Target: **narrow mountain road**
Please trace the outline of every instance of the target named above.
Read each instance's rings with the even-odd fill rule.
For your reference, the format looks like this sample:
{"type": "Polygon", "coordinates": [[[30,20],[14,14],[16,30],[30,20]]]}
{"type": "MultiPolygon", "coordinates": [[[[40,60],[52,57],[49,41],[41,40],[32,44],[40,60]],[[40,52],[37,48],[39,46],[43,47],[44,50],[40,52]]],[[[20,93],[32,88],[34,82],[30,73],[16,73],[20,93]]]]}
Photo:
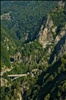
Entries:
{"type": "Polygon", "coordinates": [[[18,77],[27,76],[27,74],[11,74],[13,75],[8,75],[8,77],[18,77]]]}
{"type": "MultiPolygon", "coordinates": [[[[36,72],[42,73],[42,70],[36,69],[34,69],[30,72],[25,73],[27,74],[13,74],[7,75],[10,79],[11,77],[11,81],[12,81],[20,77],[22,77],[30,75],[33,77],[36,77],[34,76],[38,73],[36,72]]],[[[4,72],[1,72],[1,76],[3,76],[4,72]]]]}

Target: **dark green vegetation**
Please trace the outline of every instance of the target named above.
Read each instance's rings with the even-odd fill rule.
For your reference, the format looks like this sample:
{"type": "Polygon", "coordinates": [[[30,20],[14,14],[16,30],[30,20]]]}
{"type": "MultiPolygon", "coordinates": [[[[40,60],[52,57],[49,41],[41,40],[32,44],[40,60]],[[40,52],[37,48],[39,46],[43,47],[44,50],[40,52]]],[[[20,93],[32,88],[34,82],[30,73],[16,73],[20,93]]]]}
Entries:
{"type": "Polygon", "coordinates": [[[1,99],[4,100],[20,100],[20,98],[23,100],[66,100],[66,33],[63,32],[66,32],[66,5],[65,3],[65,7],[61,7],[58,5],[57,7],[57,2],[55,1],[49,1],[51,2],[45,1],[46,2],[40,1],[33,1],[29,2],[29,1],[18,2],[11,1],[13,2],[2,2],[2,7],[1,34],[1,63],[2,69],[5,65],[7,69],[8,68],[11,68],[12,65],[12,70],[9,72],[4,73],[2,77],[6,79],[7,79],[7,86],[5,85],[1,87],[1,99]],[[39,40],[40,36],[39,35],[40,29],[42,26],[43,24],[43,31],[45,27],[48,31],[49,35],[50,34],[48,38],[45,39],[45,37],[47,37],[47,35],[43,35],[45,36],[44,38],[45,40],[44,43],[48,41],[49,41],[47,45],[43,48],[39,40]],[[30,73],[26,76],[18,78],[13,81],[6,75],[11,74],[22,74],[26,73],[28,72],[30,73]],[[53,22],[54,25],[49,29],[49,23],[51,27],[51,23],[49,22],[53,22]],[[32,73],[33,68],[34,70],[38,69],[37,74],[35,71],[32,73]],[[52,29],[54,28],[57,27],[55,31],[53,33],[52,29]],[[50,15],[50,19],[49,20],[47,16],[48,14],[50,15]],[[51,34],[52,34],[52,38],[51,38],[51,34]],[[58,39],[56,39],[57,37],[58,35],[58,39]],[[51,39],[52,39],[51,43],[50,41],[51,39]],[[49,39],[50,36],[50,40],[49,39]],[[59,38],[59,42],[58,40],[59,38]]]}
{"type": "Polygon", "coordinates": [[[5,65],[8,67],[12,66],[10,64],[10,56],[8,55],[13,54],[14,54],[14,50],[16,47],[16,46],[11,36],[9,36],[11,35],[7,33],[10,33],[8,29],[4,27],[1,27],[1,58],[2,64],[1,62],[2,67],[5,65]],[[9,45],[10,50],[8,53],[7,49],[9,45]],[[13,45],[14,48],[12,48],[13,45]]]}
{"type": "Polygon", "coordinates": [[[48,15],[46,14],[48,13],[55,7],[57,3],[56,1],[52,2],[53,1],[47,2],[48,1],[42,2],[44,1],[36,1],[38,2],[34,1],[27,1],[23,2],[25,1],[20,2],[16,1],[18,2],[14,2],[14,1],[9,3],[9,2],[8,3],[7,1],[3,3],[2,1],[2,14],[9,13],[10,13],[10,16],[11,20],[3,20],[2,22],[4,25],[5,23],[7,27],[11,30],[11,34],[13,39],[17,36],[19,40],[22,40],[19,42],[25,42],[26,40],[25,41],[25,36],[29,35],[28,36],[28,40],[27,41],[33,40],[35,37],[36,34],[37,36],[37,31],[38,31],[40,26],[42,22],[42,18],[44,21],[44,16],[48,15]],[[6,6],[7,5],[9,6],[6,6]]]}
{"type": "MultiPolygon", "coordinates": [[[[2,1],[1,9],[2,7],[1,12],[3,17],[4,16],[3,18],[2,16],[1,24],[2,28],[1,29],[2,39],[0,40],[2,40],[1,44],[2,48],[1,49],[3,54],[1,54],[2,56],[2,65],[1,63],[2,67],[5,63],[5,66],[10,67],[11,65],[10,60],[10,55],[11,57],[13,56],[17,53],[16,52],[20,51],[21,53],[21,50],[20,50],[23,45],[24,44],[29,41],[29,42],[35,39],[38,34],[39,29],[45,18],[44,16],[48,15],[46,14],[48,13],[56,6],[57,2],[55,2],[55,3],[51,1],[51,2],[44,1],[46,2],[39,1],[35,2],[37,1],[32,1],[28,2],[30,1],[23,2],[25,1],[20,2],[16,1],[18,2],[11,1],[13,2],[4,1],[3,3],[2,1]],[[6,42],[3,41],[7,40],[6,41],[6,42]],[[9,57],[7,57],[8,55],[9,57]],[[5,52],[7,53],[4,53],[5,52]]],[[[36,44],[37,46],[38,48],[38,44],[36,44]]],[[[28,47],[28,51],[29,53],[29,49],[28,47]]],[[[27,51],[26,52],[27,54],[27,51]]]]}
{"type": "Polygon", "coordinates": [[[21,88],[23,88],[25,83],[27,81],[26,85],[24,89],[24,91],[23,89],[24,93],[23,96],[24,100],[26,100],[27,97],[27,100],[55,100],[53,99],[58,100],[60,100],[61,97],[61,100],[65,100],[66,96],[65,98],[66,94],[65,95],[66,91],[66,54],[64,54],[64,56],[58,61],[51,66],[49,66],[49,68],[45,71],[44,71],[38,78],[36,74],[35,78],[33,77],[32,79],[31,75],[27,76],[28,77],[20,78],[18,79],[13,82],[11,82],[9,86],[5,87],[6,86],[2,87],[2,92],[1,90],[2,94],[2,100],[15,100],[20,97],[17,97],[17,91],[19,91],[19,93],[22,92],[20,89],[21,88]],[[27,88],[28,86],[28,90],[27,88]],[[23,84],[23,87],[22,86],[23,84]],[[7,98],[9,99],[6,99],[7,98]]]}
{"type": "Polygon", "coordinates": [[[29,90],[25,92],[27,93],[23,95],[25,96],[26,95],[27,96],[28,100],[30,100],[32,97],[32,100],[52,100],[56,99],[57,100],[61,98],[63,100],[65,100],[66,93],[65,95],[66,89],[66,72],[65,74],[66,70],[66,54],[62,57],[64,58],[62,58],[57,62],[51,66],[45,71],[40,75],[34,86],[29,88],[31,90],[29,90]],[[29,92],[30,91],[31,91],[30,94],[29,92]],[[29,95],[28,96],[28,92],[29,94],[29,95]]]}

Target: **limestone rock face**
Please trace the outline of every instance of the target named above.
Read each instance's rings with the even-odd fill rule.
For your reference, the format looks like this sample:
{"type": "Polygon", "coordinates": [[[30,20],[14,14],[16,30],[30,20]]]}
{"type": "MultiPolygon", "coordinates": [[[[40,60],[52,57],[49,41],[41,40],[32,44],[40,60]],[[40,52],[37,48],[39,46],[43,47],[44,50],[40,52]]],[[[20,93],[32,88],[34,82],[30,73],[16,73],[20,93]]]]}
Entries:
{"type": "Polygon", "coordinates": [[[66,2],[60,1],[58,2],[58,6],[63,7],[64,7],[65,3],[66,2]]]}
{"type": "Polygon", "coordinates": [[[0,78],[1,83],[1,87],[6,86],[7,86],[8,81],[5,79],[4,78],[0,78]]]}
{"type": "Polygon", "coordinates": [[[5,19],[6,20],[11,20],[11,15],[10,17],[11,11],[7,13],[5,13],[2,15],[1,16],[1,20],[5,19]]]}
{"type": "Polygon", "coordinates": [[[43,46],[44,48],[45,46],[46,45],[48,41],[47,40],[47,36],[48,32],[47,28],[45,28],[42,33],[39,37],[39,41],[43,46]]]}
{"type": "Polygon", "coordinates": [[[61,30],[57,33],[58,26],[55,26],[53,22],[54,21],[50,19],[52,18],[48,15],[46,22],[47,23],[43,23],[46,25],[42,25],[39,32],[39,43],[43,46],[41,47],[45,48],[48,53],[48,59],[51,59],[49,61],[55,62],[59,60],[59,58],[63,56],[64,52],[66,52],[66,25],[60,29],[61,30]],[[48,46],[48,51],[47,49],[48,46]]]}
{"type": "Polygon", "coordinates": [[[55,46],[50,58],[51,64],[53,61],[53,63],[59,60],[59,58],[63,56],[66,51],[66,33],[64,36],[60,38],[60,37],[59,36],[57,37],[61,39],[57,40],[59,41],[55,44],[55,46]]]}
{"type": "Polygon", "coordinates": [[[19,52],[17,52],[14,56],[15,61],[17,61],[21,59],[21,53],[19,52]]]}
{"type": "Polygon", "coordinates": [[[53,39],[53,37],[51,33],[51,29],[53,26],[53,21],[51,20],[49,14],[44,28],[43,24],[42,26],[39,33],[39,42],[43,47],[43,48],[47,47],[45,46],[50,43],[53,39]]]}
{"type": "Polygon", "coordinates": [[[56,26],[52,28],[52,32],[56,32],[57,27],[56,26]]]}
{"type": "Polygon", "coordinates": [[[48,29],[52,28],[53,24],[54,26],[52,19],[51,21],[50,15],[48,15],[45,27],[49,28],[48,29]]]}
{"type": "Polygon", "coordinates": [[[60,31],[59,35],[57,35],[55,39],[56,44],[59,42],[57,41],[61,41],[60,40],[66,33],[66,27],[65,27],[60,31]]]}
{"type": "MultiPolygon", "coordinates": [[[[62,44],[60,44],[60,48],[59,51],[56,56],[56,61],[61,57],[62,57],[65,52],[66,54],[66,35],[64,35],[64,43],[62,44]]],[[[60,40],[61,42],[61,39],[60,40]]],[[[62,41],[63,41],[63,40],[62,39],[62,41]]]]}

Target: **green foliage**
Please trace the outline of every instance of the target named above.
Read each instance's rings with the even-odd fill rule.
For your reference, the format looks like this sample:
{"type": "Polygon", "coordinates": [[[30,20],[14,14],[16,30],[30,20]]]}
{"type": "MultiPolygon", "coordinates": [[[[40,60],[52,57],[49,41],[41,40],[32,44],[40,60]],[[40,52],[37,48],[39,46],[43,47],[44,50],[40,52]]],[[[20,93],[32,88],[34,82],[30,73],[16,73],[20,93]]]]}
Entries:
{"type": "Polygon", "coordinates": [[[52,19],[54,23],[54,25],[56,25],[58,27],[57,32],[58,33],[62,27],[66,24],[66,14],[64,13],[65,9],[59,7],[55,9],[54,12],[53,12],[50,14],[52,19]]]}
{"type": "Polygon", "coordinates": [[[1,49],[1,62],[2,60],[1,66],[6,65],[8,67],[10,67],[10,63],[9,54],[6,49],[2,46],[1,49]]]}
{"type": "MultiPolygon", "coordinates": [[[[45,71],[39,76],[36,84],[34,84],[34,87],[30,87],[32,92],[31,93],[29,97],[27,91],[25,95],[28,99],[30,96],[31,99],[38,100],[53,100],[55,98],[57,100],[61,98],[65,98],[65,94],[66,84],[66,80],[65,76],[66,78],[65,72],[66,70],[62,70],[62,63],[64,63],[60,60],[54,64],[53,65],[48,67],[46,71],[45,71]],[[60,68],[61,69],[60,73],[58,73],[58,69],[60,68]]],[[[31,83],[33,82],[29,83],[29,84],[33,84],[31,83]]],[[[65,68],[65,65],[64,66],[65,68]]]]}
{"type": "Polygon", "coordinates": [[[14,49],[16,48],[16,46],[14,42],[8,33],[9,33],[9,30],[5,27],[1,27],[1,66],[5,66],[4,65],[8,67],[10,67],[11,66],[10,61],[10,54],[14,54],[14,50],[15,51],[14,49]],[[12,49],[12,47],[13,47],[13,48],[12,49]],[[9,49],[8,50],[8,48],[9,48],[9,49]]]}
{"type": "Polygon", "coordinates": [[[24,36],[27,36],[25,35],[29,34],[29,40],[31,40],[35,37],[36,33],[38,30],[41,24],[41,22],[45,15],[48,13],[56,6],[57,2],[56,1],[52,2],[54,1],[47,2],[47,1],[42,2],[44,1],[33,1],[35,2],[30,1],[26,2],[22,1],[19,3],[17,1],[11,2],[8,3],[7,1],[2,3],[2,8],[1,10],[2,14],[12,12],[10,13],[11,19],[12,20],[4,20],[3,19],[2,24],[7,25],[7,27],[12,31],[10,32],[12,37],[14,38],[12,39],[16,38],[21,39],[22,43],[23,42],[25,41],[25,37],[24,36]],[[22,38],[24,37],[24,39],[22,38]],[[3,6],[4,5],[6,6],[3,6]]]}
{"type": "MultiPolygon", "coordinates": [[[[24,45],[24,43],[34,40],[36,37],[40,27],[44,19],[44,16],[48,13],[56,6],[57,2],[55,0],[54,2],[50,1],[51,2],[43,1],[45,2],[39,1],[34,1],[34,2],[32,1],[28,2],[30,1],[23,2],[25,1],[20,1],[20,3],[17,1],[12,1],[14,2],[8,1],[10,2],[4,1],[3,0],[1,7],[1,15],[3,15],[4,17],[1,21],[1,36],[2,52],[1,50],[2,54],[1,63],[2,66],[6,65],[7,67],[11,65],[11,64],[10,63],[10,56],[14,56],[16,52],[15,53],[16,49],[19,51],[20,51],[22,46],[24,45]],[[9,14],[10,19],[9,21],[8,17],[5,18],[6,13],[7,14],[9,14]],[[8,37],[9,41],[4,42],[6,37],[7,39],[8,37]],[[9,48],[9,50],[7,50],[5,49],[9,48]],[[47,6],[48,5],[50,6],[47,6]]],[[[31,45],[27,44],[27,47],[25,51],[23,49],[22,52],[23,56],[29,55],[31,54],[34,56],[32,56],[35,61],[34,54],[36,52],[38,56],[38,53],[39,53],[39,57],[37,56],[37,63],[38,62],[39,62],[41,58],[40,56],[41,56],[40,52],[38,52],[37,51],[33,51],[35,48],[43,50],[40,48],[40,44],[38,47],[38,43],[33,42],[31,45]]],[[[25,69],[26,64],[22,64],[24,65],[24,68],[22,69],[25,69]]],[[[32,61],[33,67],[35,67],[35,63],[34,65],[32,61]]],[[[30,71],[33,68],[29,68],[30,71]]],[[[13,67],[15,65],[13,64],[12,64],[13,67]]],[[[23,66],[21,65],[20,65],[18,66],[23,66]]],[[[20,72],[22,72],[21,70],[20,72]]]]}
{"type": "MultiPolygon", "coordinates": [[[[56,62],[49,66],[48,63],[48,58],[50,58],[50,54],[48,52],[48,47],[49,49],[52,45],[52,50],[53,50],[55,45],[54,43],[48,46],[44,49],[42,47],[38,41],[38,39],[35,39],[35,35],[37,34],[36,31],[38,32],[39,27],[41,24],[41,20],[44,16],[46,14],[52,9],[55,7],[54,1],[49,2],[45,1],[46,2],[39,1],[35,2],[31,1],[21,2],[15,2],[15,5],[13,0],[13,2],[8,1],[10,2],[4,2],[2,5],[2,14],[6,13],[10,11],[11,11],[10,16],[11,16],[11,20],[5,20],[5,19],[0,22],[2,22],[2,26],[1,31],[2,29],[1,51],[1,58],[2,66],[6,65],[8,67],[13,66],[13,69],[9,72],[4,74],[3,77],[7,79],[7,80],[11,83],[6,86],[1,87],[1,99],[4,100],[15,100],[19,99],[19,98],[18,94],[20,93],[21,95],[23,88],[23,92],[22,96],[24,100],[26,96],[27,100],[61,100],[59,99],[65,100],[66,86],[66,54],[65,54],[56,62]],[[34,68],[42,69],[42,73],[38,76],[39,75],[35,75],[35,77],[32,77],[32,74],[28,75],[25,77],[21,77],[17,79],[12,82],[7,77],[8,74],[17,74],[31,72],[32,69],[36,69],[34,68]],[[10,61],[10,56],[14,56],[18,51],[20,51],[22,58],[21,56],[20,63],[18,60],[13,62],[12,64],[10,61]],[[28,36],[29,43],[28,44],[25,38],[27,36],[28,36]],[[10,39],[9,40],[9,41],[4,42],[5,38],[6,37],[8,38],[6,40],[10,39]],[[9,45],[9,49],[8,51],[6,47],[8,45],[9,45]],[[12,47],[13,45],[14,49],[12,47]],[[34,41],[31,40],[33,40],[34,38],[34,41]],[[39,16],[40,15],[42,16],[39,16]]],[[[60,9],[59,7],[56,11],[51,13],[51,17],[53,20],[55,27],[57,24],[57,28],[59,28],[56,33],[59,33],[61,29],[65,24],[66,19],[65,15],[66,13],[64,9],[60,9]]],[[[38,70],[37,73],[39,72],[38,70]]]]}

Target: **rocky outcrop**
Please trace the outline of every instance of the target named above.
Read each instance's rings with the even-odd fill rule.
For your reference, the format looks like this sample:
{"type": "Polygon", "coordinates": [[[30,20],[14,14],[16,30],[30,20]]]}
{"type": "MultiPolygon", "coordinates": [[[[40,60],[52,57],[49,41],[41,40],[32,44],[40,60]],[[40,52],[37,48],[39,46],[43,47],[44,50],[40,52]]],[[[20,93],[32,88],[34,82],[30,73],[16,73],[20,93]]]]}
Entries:
{"type": "MultiPolygon", "coordinates": [[[[66,41],[65,39],[65,43],[63,45],[62,44],[60,49],[56,56],[56,61],[55,62],[59,60],[59,58],[63,56],[64,54],[65,52],[66,54],[66,41]]],[[[64,38],[66,39],[66,37],[64,38]]]]}
{"type": "Polygon", "coordinates": [[[15,44],[13,44],[11,40],[7,37],[5,37],[4,42],[6,50],[9,51],[11,49],[15,50],[13,49],[15,49],[15,44]]]}
{"type": "Polygon", "coordinates": [[[11,15],[10,17],[11,12],[7,13],[5,13],[1,15],[1,20],[5,19],[6,20],[11,20],[11,15]]]}
{"type": "Polygon", "coordinates": [[[17,52],[14,56],[15,61],[19,61],[21,58],[21,53],[19,52],[17,52]]]}
{"type": "MultiPolygon", "coordinates": [[[[63,56],[64,52],[66,52],[66,25],[60,29],[61,30],[57,33],[58,26],[55,26],[52,20],[51,21],[51,17],[49,14],[46,21],[46,23],[47,24],[43,25],[42,26],[39,33],[39,43],[44,47],[42,48],[46,48],[45,49],[49,46],[48,50],[45,51],[49,53],[48,54],[49,58],[48,57],[49,61],[50,62],[52,62],[50,63],[55,62],[58,60],[59,60],[59,58],[63,56]]],[[[47,57],[47,54],[46,55],[47,57]]]]}
{"type": "Polygon", "coordinates": [[[57,35],[55,39],[55,40],[56,45],[60,40],[66,33],[66,24],[65,27],[62,28],[59,34],[60,35],[57,35]]]}
{"type": "Polygon", "coordinates": [[[10,59],[11,63],[17,62],[20,63],[22,62],[21,57],[21,53],[19,51],[15,53],[13,57],[11,54],[10,59]]]}
{"type": "Polygon", "coordinates": [[[8,82],[9,81],[3,78],[0,78],[1,87],[6,86],[7,86],[8,82]]]}
{"type": "Polygon", "coordinates": [[[59,35],[56,36],[55,40],[55,44],[57,44],[56,47],[56,54],[55,52],[56,56],[56,61],[54,58],[55,63],[60,57],[64,56],[63,55],[66,51],[66,24],[65,27],[62,28],[59,34],[59,35]]]}
{"type": "Polygon", "coordinates": [[[59,1],[58,4],[58,6],[62,8],[63,7],[65,6],[65,2],[61,1],[59,1]]]}
{"type": "Polygon", "coordinates": [[[56,26],[55,28],[52,20],[51,19],[49,14],[48,17],[46,21],[45,28],[43,24],[42,26],[39,33],[39,43],[44,47],[42,48],[46,48],[47,44],[49,44],[53,41],[53,37],[51,33],[51,28],[54,33],[56,29],[56,26]]]}
{"type": "Polygon", "coordinates": [[[63,56],[66,51],[66,33],[58,42],[55,46],[53,51],[51,55],[50,54],[50,58],[49,63],[53,63],[59,60],[59,58],[63,56]]]}

